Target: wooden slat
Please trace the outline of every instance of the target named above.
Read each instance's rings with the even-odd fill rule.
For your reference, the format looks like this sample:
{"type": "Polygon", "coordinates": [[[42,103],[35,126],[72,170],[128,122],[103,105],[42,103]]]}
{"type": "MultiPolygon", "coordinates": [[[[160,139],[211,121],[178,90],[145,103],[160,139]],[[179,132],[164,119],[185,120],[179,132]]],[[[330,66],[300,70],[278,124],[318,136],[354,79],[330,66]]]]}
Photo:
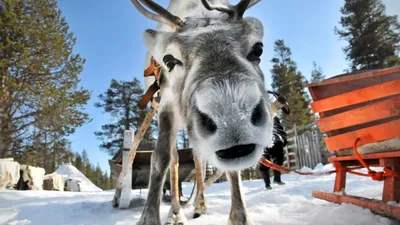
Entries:
{"type": "Polygon", "coordinates": [[[387,68],[383,69],[372,70],[363,72],[351,73],[338,75],[339,77],[331,79],[324,80],[324,81],[305,84],[304,83],[303,87],[310,87],[327,85],[345,82],[373,77],[386,75],[398,72],[400,72],[400,66],[396,66],[396,67],[387,68]]]}
{"type": "MultiPolygon", "coordinates": [[[[400,157],[400,148],[399,151],[395,151],[379,153],[374,153],[366,154],[362,155],[362,158],[365,159],[374,159],[391,158],[395,158],[400,157]]],[[[329,157],[328,160],[329,162],[342,161],[349,161],[356,160],[358,159],[354,156],[343,156],[341,157],[329,157]]]]}
{"type": "MultiPolygon", "coordinates": [[[[388,177],[385,177],[384,184],[384,186],[382,196],[382,201],[387,203],[388,202],[400,202],[400,179],[396,179],[398,178],[392,176],[388,177]]],[[[387,158],[383,159],[380,159],[380,163],[382,166],[390,168],[393,171],[400,173],[400,158],[387,158]]]]}
{"type": "Polygon", "coordinates": [[[391,121],[383,124],[377,125],[354,131],[331,137],[326,138],[325,141],[327,147],[329,151],[334,151],[353,147],[354,142],[358,138],[362,138],[357,145],[362,145],[370,143],[392,139],[400,136],[400,119],[396,119],[398,120],[391,121]]]}
{"type": "Polygon", "coordinates": [[[319,128],[321,132],[325,132],[356,125],[374,121],[377,120],[400,115],[400,96],[392,98],[373,104],[341,113],[331,116],[319,119],[317,122],[319,128]]]}
{"type": "Polygon", "coordinates": [[[374,85],[369,87],[360,89],[335,96],[317,101],[311,103],[312,110],[316,113],[323,112],[356,104],[360,103],[393,95],[400,94],[400,80],[397,80],[386,82],[378,85],[374,85]]]}
{"type": "Polygon", "coordinates": [[[365,208],[369,209],[373,212],[377,213],[381,215],[398,219],[400,219],[400,207],[392,205],[387,204],[380,201],[370,199],[356,196],[348,195],[343,195],[314,190],[313,189],[312,194],[313,197],[337,203],[348,203],[365,208]]]}

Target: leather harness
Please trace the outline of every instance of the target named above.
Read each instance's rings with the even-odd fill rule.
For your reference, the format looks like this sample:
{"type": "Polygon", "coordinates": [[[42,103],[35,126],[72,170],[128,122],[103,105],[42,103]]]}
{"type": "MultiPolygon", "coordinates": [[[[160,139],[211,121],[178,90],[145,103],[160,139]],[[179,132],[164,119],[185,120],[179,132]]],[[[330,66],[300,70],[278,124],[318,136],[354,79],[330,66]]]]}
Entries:
{"type": "Polygon", "coordinates": [[[160,64],[152,57],[151,57],[150,61],[150,65],[144,72],[144,77],[149,77],[154,76],[155,80],[153,84],[148,88],[146,92],[142,97],[138,104],[139,108],[143,109],[147,106],[148,102],[152,100],[155,93],[160,89],[159,84],[159,79],[162,72],[162,68],[160,64]]]}

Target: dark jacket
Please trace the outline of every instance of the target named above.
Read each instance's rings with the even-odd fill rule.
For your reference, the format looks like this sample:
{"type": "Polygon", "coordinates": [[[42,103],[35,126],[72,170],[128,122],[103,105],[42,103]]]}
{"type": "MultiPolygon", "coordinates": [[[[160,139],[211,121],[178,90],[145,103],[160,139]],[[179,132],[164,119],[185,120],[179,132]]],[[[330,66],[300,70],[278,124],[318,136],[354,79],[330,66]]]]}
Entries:
{"type": "Polygon", "coordinates": [[[287,144],[287,135],[283,127],[280,122],[279,118],[274,116],[273,140],[273,146],[269,148],[265,148],[264,151],[264,157],[268,159],[271,158],[269,157],[275,158],[279,161],[283,160],[284,152],[284,148],[287,144]]]}
{"type": "Polygon", "coordinates": [[[285,147],[287,144],[287,136],[286,132],[285,132],[283,127],[280,122],[279,118],[275,116],[274,119],[273,137],[274,145],[277,142],[281,142],[285,147]]]}

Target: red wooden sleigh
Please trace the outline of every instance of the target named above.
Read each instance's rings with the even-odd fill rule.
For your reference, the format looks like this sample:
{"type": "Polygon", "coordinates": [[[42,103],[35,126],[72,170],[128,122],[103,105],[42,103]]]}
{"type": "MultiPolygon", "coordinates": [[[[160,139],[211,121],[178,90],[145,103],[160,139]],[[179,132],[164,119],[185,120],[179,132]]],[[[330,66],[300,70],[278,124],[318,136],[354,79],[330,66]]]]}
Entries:
{"type": "Polygon", "coordinates": [[[389,217],[400,219],[400,207],[387,202],[400,202],[400,66],[391,68],[340,75],[320,82],[305,85],[309,90],[314,101],[311,106],[314,113],[319,113],[320,118],[317,122],[320,131],[327,134],[325,141],[328,150],[335,153],[335,157],[330,157],[329,161],[333,163],[336,169],[336,176],[333,193],[314,190],[312,194],[314,197],[337,203],[349,203],[369,209],[373,212],[389,217]],[[353,173],[361,175],[352,170],[371,166],[379,166],[385,168],[384,172],[375,172],[371,170],[366,175],[377,181],[383,181],[383,193],[381,201],[345,194],[346,180],[346,173],[353,173]]]}

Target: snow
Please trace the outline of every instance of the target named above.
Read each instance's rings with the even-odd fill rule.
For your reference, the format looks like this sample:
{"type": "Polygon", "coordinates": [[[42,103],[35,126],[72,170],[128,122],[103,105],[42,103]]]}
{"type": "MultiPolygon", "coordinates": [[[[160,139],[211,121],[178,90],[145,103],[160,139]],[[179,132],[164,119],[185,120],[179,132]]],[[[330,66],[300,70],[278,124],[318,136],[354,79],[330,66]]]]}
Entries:
{"type": "MultiPolygon", "coordinates": [[[[348,204],[339,205],[311,197],[311,191],[315,189],[332,191],[335,175],[319,176],[302,176],[295,174],[283,174],[282,178],[286,185],[282,186],[272,184],[272,190],[265,190],[262,180],[243,181],[243,193],[249,213],[255,225],[377,225],[392,225],[399,224],[399,222],[373,214],[369,210],[348,204]]],[[[144,202],[147,195],[147,190],[133,190],[131,193],[133,208],[121,210],[113,208],[111,202],[115,191],[85,192],[29,191],[7,191],[0,191],[0,224],[19,225],[134,225],[139,218],[142,211],[144,202]]],[[[227,224],[230,207],[229,183],[216,183],[206,190],[206,201],[209,213],[197,219],[192,219],[193,205],[184,206],[184,212],[189,221],[188,225],[206,225],[227,224]]],[[[357,176],[349,174],[347,178],[347,193],[372,198],[380,199],[382,192],[382,182],[373,181],[369,178],[357,176]]],[[[166,221],[166,216],[169,210],[169,204],[162,203],[160,208],[162,222],[166,221]]],[[[188,196],[192,187],[192,183],[183,183],[184,195],[188,196]]],[[[317,166],[313,171],[324,171],[333,167],[327,164],[326,166],[317,166]]]]}
{"type": "Polygon", "coordinates": [[[80,184],[80,191],[83,192],[98,192],[103,191],[95,185],[81,172],[75,167],[68,163],[60,166],[55,172],[56,173],[64,176],[64,181],[66,181],[69,179],[74,179],[80,181],[79,186],[80,184]]]}

